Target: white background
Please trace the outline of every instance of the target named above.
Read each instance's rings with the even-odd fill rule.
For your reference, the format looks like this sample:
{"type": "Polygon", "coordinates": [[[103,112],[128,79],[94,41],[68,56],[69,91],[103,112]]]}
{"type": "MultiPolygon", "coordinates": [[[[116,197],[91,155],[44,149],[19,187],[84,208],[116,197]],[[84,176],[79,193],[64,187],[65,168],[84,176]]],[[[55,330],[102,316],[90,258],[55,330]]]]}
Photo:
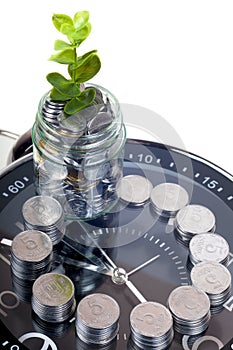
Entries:
{"type": "MultiPolygon", "coordinates": [[[[10,130],[20,134],[28,130],[33,125],[39,99],[50,87],[45,78],[46,74],[53,71],[64,73],[63,66],[48,61],[48,57],[54,53],[53,47],[54,39],[64,39],[52,25],[51,18],[53,13],[66,13],[72,16],[77,11],[86,9],[90,11],[93,28],[91,35],[80,49],[80,54],[97,48],[102,62],[102,69],[92,81],[109,89],[115,94],[121,103],[138,105],[156,112],[170,125],[174,128],[183,141],[185,148],[208,159],[233,174],[232,146],[233,106],[233,1],[197,0],[116,0],[42,0],[38,1],[26,0],[2,1],[0,7],[1,18],[0,25],[1,44],[0,67],[1,105],[0,128],[10,130]]],[[[145,128],[152,129],[159,133],[155,118],[153,125],[144,125],[145,128]]]]}

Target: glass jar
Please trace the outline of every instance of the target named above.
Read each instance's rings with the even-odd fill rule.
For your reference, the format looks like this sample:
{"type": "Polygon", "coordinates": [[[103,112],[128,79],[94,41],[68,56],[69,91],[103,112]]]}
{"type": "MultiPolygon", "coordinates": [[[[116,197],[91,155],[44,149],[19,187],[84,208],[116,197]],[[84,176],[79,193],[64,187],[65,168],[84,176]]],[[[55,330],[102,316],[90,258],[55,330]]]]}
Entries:
{"type": "Polygon", "coordinates": [[[89,107],[71,116],[65,115],[63,111],[64,103],[58,103],[50,100],[48,91],[40,101],[35,123],[32,131],[34,166],[36,192],[40,195],[49,195],[58,200],[64,208],[66,218],[73,219],[92,219],[110,210],[118,200],[116,186],[122,175],[124,147],[126,139],[126,132],[119,103],[115,97],[104,88],[96,85],[85,84],[85,88],[90,86],[96,90],[96,97],[94,103],[89,107]]]}

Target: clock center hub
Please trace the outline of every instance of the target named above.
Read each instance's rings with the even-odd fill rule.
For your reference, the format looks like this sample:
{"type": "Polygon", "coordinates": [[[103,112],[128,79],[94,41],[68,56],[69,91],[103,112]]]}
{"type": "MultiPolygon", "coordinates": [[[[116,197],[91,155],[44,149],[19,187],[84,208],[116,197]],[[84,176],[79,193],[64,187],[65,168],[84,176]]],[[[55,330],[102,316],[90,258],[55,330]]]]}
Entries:
{"type": "Polygon", "coordinates": [[[112,279],[112,281],[116,284],[120,285],[125,283],[127,281],[128,277],[126,272],[123,268],[119,267],[118,267],[113,270],[112,279]]]}

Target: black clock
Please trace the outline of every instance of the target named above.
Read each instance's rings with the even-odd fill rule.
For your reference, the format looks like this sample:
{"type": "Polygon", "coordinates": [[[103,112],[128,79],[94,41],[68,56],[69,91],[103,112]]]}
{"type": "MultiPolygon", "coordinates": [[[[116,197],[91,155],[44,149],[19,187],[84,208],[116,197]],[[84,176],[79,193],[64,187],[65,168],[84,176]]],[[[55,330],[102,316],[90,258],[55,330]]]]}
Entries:
{"type": "MultiPolygon", "coordinates": [[[[131,339],[130,322],[130,313],[141,301],[145,300],[167,305],[168,297],[176,287],[191,285],[190,272],[189,249],[186,241],[181,239],[177,231],[174,218],[159,215],[149,200],[137,205],[121,199],[111,211],[93,220],[84,222],[66,222],[66,235],[64,241],[59,244],[54,252],[53,271],[65,274],[73,281],[75,288],[75,296],[77,304],[87,296],[94,293],[104,293],[111,297],[118,303],[120,310],[119,329],[113,341],[106,345],[98,346],[88,344],[76,336],[75,316],[64,322],[51,324],[41,320],[33,313],[31,305],[31,284],[20,285],[12,277],[10,265],[10,247],[8,243],[24,228],[22,213],[22,207],[26,200],[35,195],[32,155],[29,154],[8,166],[0,175],[0,273],[1,277],[0,290],[0,347],[7,350],[40,349],[76,350],[87,349],[132,350],[138,348],[131,339]],[[132,284],[118,282],[116,271],[111,270],[111,260],[122,273],[129,273],[128,281],[132,284]],[[88,231],[88,245],[85,235],[88,231]],[[151,263],[143,265],[147,260],[151,263]]],[[[154,187],[163,183],[179,184],[188,192],[190,203],[208,208],[214,215],[216,219],[215,231],[226,239],[229,245],[230,250],[227,268],[233,275],[233,242],[232,238],[233,218],[233,177],[217,166],[197,156],[176,148],[146,141],[128,140],[125,147],[124,176],[139,175],[149,180],[154,187]]],[[[176,332],[169,348],[173,350],[233,349],[232,329],[233,317],[233,297],[230,293],[222,306],[212,312],[208,328],[202,334],[192,335],[184,335],[176,332]]]]}

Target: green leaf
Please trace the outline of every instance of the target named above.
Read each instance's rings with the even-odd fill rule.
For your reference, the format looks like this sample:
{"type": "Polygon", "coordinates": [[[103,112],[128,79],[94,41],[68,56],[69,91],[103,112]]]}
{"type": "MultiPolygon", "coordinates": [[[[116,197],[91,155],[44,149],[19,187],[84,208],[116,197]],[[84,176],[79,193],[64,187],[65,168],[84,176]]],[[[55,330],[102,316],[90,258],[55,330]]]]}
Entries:
{"type": "Polygon", "coordinates": [[[84,41],[89,35],[91,31],[91,25],[89,22],[87,25],[80,30],[78,31],[76,31],[70,34],[69,37],[70,38],[80,45],[82,41],[84,41]]]}
{"type": "Polygon", "coordinates": [[[94,50],[90,51],[81,56],[79,56],[77,62],[75,63],[73,63],[68,66],[68,71],[71,78],[73,78],[74,71],[79,67],[86,58],[94,53],[98,52],[96,51],[98,50],[94,50]]]}
{"type": "Polygon", "coordinates": [[[95,53],[90,53],[85,59],[81,61],[81,64],[78,64],[77,68],[73,70],[73,78],[77,83],[81,83],[89,80],[97,74],[101,67],[101,62],[98,55],[95,53]]]}
{"type": "Polygon", "coordinates": [[[64,95],[59,92],[56,88],[52,88],[52,89],[50,93],[50,98],[55,101],[67,101],[68,99],[67,95],[64,95]]]}
{"type": "Polygon", "coordinates": [[[78,29],[79,30],[83,28],[88,23],[89,19],[89,12],[87,11],[81,11],[77,12],[74,16],[73,23],[76,30],[78,29]]]}
{"type": "Polygon", "coordinates": [[[67,24],[63,24],[60,29],[60,32],[63,34],[68,36],[73,34],[74,32],[75,34],[75,29],[73,25],[67,24]]]}
{"type": "Polygon", "coordinates": [[[86,58],[90,56],[94,53],[97,53],[97,50],[92,50],[88,52],[81,56],[79,56],[77,62],[79,66],[86,58]]]}
{"type": "Polygon", "coordinates": [[[51,85],[63,95],[67,95],[69,97],[74,97],[79,95],[80,94],[80,90],[78,85],[74,82],[70,80],[68,80],[63,76],[59,73],[53,72],[55,73],[49,73],[46,78],[51,85]]]}
{"type": "Polygon", "coordinates": [[[69,114],[73,114],[78,112],[83,109],[91,105],[94,101],[96,95],[96,91],[94,89],[90,88],[83,91],[79,96],[79,97],[74,98],[67,102],[64,108],[65,113],[69,114]]]}
{"type": "Polygon", "coordinates": [[[72,49],[68,49],[64,50],[59,52],[59,53],[52,55],[49,59],[49,60],[54,61],[58,63],[65,64],[70,64],[75,62],[75,57],[74,50],[72,49]]]}
{"type": "Polygon", "coordinates": [[[56,40],[54,44],[54,49],[59,51],[60,50],[64,50],[71,47],[72,46],[68,43],[62,40],[56,40]]]}
{"type": "Polygon", "coordinates": [[[52,17],[52,21],[55,27],[59,32],[60,30],[62,26],[62,25],[67,24],[73,26],[73,22],[71,18],[67,15],[63,14],[54,14],[52,17]]]}

